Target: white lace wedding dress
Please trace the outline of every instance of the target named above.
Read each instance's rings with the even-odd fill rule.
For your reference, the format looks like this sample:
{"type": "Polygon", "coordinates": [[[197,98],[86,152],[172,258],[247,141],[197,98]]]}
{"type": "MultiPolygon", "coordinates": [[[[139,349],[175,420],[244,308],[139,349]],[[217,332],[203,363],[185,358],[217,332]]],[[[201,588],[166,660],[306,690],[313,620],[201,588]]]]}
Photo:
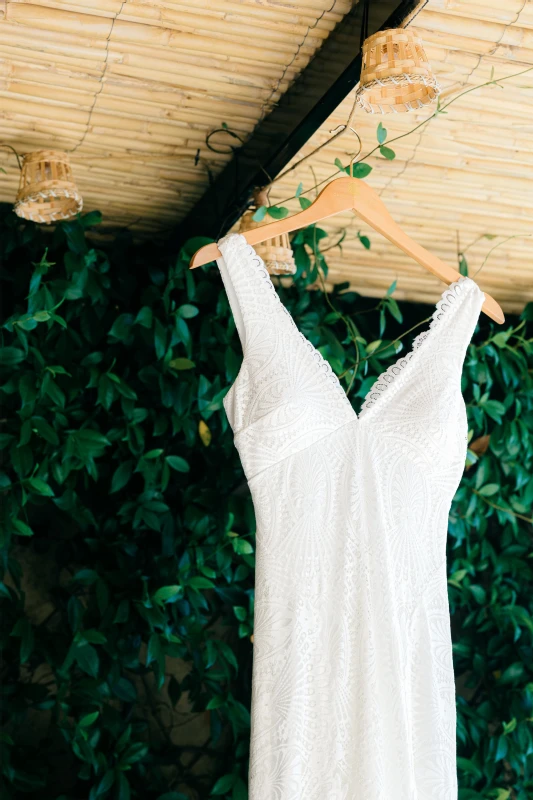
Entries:
{"type": "Polygon", "coordinates": [[[249,800],[457,800],[455,690],[447,590],[446,547],[448,512],[463,472],[467,447],[467,416],[460,383],[463,361],[485,297],[473,279],[462,277],[443,292],[427,330],[416,337],[412,349],[377,379],[357,415],[330,365],[299,331],[277,293],[262,261],[241,234],[230,234],[217,243],[223,257],[217,260],[244,353],[241,369],[223,402],[250,489],[256,516],[256,569],[249,781],[249,800]]]}

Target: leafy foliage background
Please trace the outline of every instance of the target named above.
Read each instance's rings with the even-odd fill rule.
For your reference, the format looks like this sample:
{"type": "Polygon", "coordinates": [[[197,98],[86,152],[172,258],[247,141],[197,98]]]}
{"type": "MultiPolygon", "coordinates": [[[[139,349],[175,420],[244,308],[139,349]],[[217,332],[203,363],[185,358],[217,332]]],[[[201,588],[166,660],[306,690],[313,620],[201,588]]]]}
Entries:
{"type": "MultiPolygon", "coordinates": [[[[96,212],[59,226],[51,237],[5,210],[0,219],[2,297],[0,470],[2,580],[0,584],[2,667],[1,798],[33,797],[58,800],[97,798],[179,800],[214,796],[246,800],[252,655],[255,521],[253,507],[222,404],[223,396],[237,375],[242,354],[216,264],[188,271],[188,258],[204,241],[192,240],[172,259],[153,243],[139,245],[124,231],[112,239],[85,235],[101,219],[96,212]]],[[[533,798],[533,590],[532,553],[533,451],[532,304],[501,328],[482,315],[464,364],[463,389],[471,430],[466,471],[450,512],[448,558],[450,603],[457,687],[460,800],[533,798]]],[[[301,331],[322,351],[345,381],[357,412],[376,375],[397,357],[397,338],[434,310],[394,301],[394,285],[378,304],[338,285],[330,297],[306,289],[328,266],[319,246],[325,234],[313,225],[292,240],[299,270],[293,286],[277,288],[301,331]]]]}

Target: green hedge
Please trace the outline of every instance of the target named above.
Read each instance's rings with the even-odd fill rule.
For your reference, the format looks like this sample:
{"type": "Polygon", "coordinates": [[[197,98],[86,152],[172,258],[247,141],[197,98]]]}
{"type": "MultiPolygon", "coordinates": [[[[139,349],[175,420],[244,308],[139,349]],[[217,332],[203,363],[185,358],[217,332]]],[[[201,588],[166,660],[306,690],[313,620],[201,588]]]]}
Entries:
{"type": "MultiPolygon", "coordinates": [[[[0,353],[2,540],[2,775],[0,789],[3,800],[30,795],[45,800],[96,798],[179,800],[214,796],[246,800],[250,688],[253,647],[254,523],[253,507],[221,400],[238,372],[242,353],[216,265],[188,271],[187,258],[202,241],[193,240],[173,259],[152,243],[134,244],[126,232],[110,238],[85,233],[100,221],[97,213],[61,225],[50,235],[4,211],[0,219],[0,253],[4,312],[0,353]]],[[[531,509],[533,498],[533,417],[531,304],[520,317],[496,327],[483,315],[466,357],[463,386],[474,446],[450,515],[448,565],[457,686],[460,799],[525,800],[533,795],[533,578],[531,509]]],[[[317,231],[299,233],[294,243],[299,270],[294,287],[278,289],[300,328],[341,373],[360,360],[350,393],[357,409],[374,379],[396,356],[395,337],[428,315],[428,309],[393,301],[393,287],[378,305],[338,285],[330,298],[304,288],[315,277],[317,264],[307,244],[317,247],[321,237],[317,231]]]]}

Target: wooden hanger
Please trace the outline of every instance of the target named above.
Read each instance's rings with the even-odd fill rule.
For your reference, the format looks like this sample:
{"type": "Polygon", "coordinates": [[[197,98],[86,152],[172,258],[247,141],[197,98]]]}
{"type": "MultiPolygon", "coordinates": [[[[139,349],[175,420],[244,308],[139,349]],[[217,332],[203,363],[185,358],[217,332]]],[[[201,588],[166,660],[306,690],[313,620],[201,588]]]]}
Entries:
{"type": "MultiPolygon", "coordinates": [[[[452,283],[462,277],[457,270],[449,266],[411,239],[392,218],[376,191],[363,181],[352,177],[341,177],[328,184],[309,207],[294,215],[257,227],[242,234],[250,245],[254,245],[277,236],[311,225],[341,212],[352,210],[364,221],[426,269],[448,284],[452,283]]],[[[191,258],[190,269],[200,266],[222,256],[215,242],[201,247],[191,258]]],[[[497,323],[502,324],[505,320],[501,307],[490,295],[487,294],[481,310],[497,323]]]]}

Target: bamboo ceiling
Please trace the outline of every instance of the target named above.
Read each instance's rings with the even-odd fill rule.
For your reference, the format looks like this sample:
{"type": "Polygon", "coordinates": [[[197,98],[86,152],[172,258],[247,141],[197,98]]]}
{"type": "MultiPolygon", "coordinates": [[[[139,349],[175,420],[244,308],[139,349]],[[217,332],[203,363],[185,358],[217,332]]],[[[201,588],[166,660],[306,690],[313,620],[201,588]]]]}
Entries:
{"type": "MultiPolygon", "coordinates": [[[[75,178],[87,210],[100,209],[107,223],[132,224],[139,230],[163,232],[184,216],[209,185],[205,161],[215,176],[232,156],[228,143],[237,143],[225,134],[212,140],[218,149],[226,149],[227,155],[205,150],[205,135],[225,123],[244,141],[284,93],[352,4],[351,0],[282,0],[99,0],[0,0],[0,142],[13,146],[20,153],[41,149],[69,150],[75,178]],[[195,166],[195,155],[202,148],[202,160],[195,166]]],[[[0,174],[0,201],[14,202],[19,175],[14,155],[0,148],[0,165],[8,174],[0,174]]]]}
{"type": "MultiPolygon", "coordinates": [[[[232,156],[205,151],[205,135],[223,123],[245,140],[270,111],[352,5],[352,0],[261,0],[45,0],[0,0],[0,140],[21,152],[39,149],[70,150],[74,174],[88,210],[99,208],[110,225],[130,225],[140,231],[164,233],[190,211],[208,185],[206,163],[216,176],[232,156]],[[200,147],[202,160],[194,165],[200,147]]],[[[375,155],[368,160],[374,169],[366,180],[379,191],[391,214],[410,235],[449,263],[457,264],[457,252],[466,251],[470,275],[509,312],[520,311],[527,300],[533,300],[533,269],[530,258],[533,227],[532,73],[469,93],[416,132],[391,145],[397,154],[392,162],[375,155]],[[475,273],[496,244],[480,274],[475,273]]],[[[522,0],[430,0],[409,25],[419,33],[442,89],[442,103],[490,78],[493,67],[495,79],[533,66],[533,3],[522,0]]],[[[399,280],[394,297],[435,302],[443,287],[439,281],[348,214],[324,222],[333,243],[346,227],[343,249],[328,250],[330,282],[350,281],[353,289],[370,296],[381,296],[393,280],[399,280]],[[365,250],[356,235],[359,230],[371,236],[371,250],[365,250]]],[[[347,164],[356,144],[348,133],[273,185],[271,203],[290,198],[301,181],[305,189],[336,174],[335,157],[347,164]]],[[[391,137],[408,131],[431,114],[431,108],[410,114],[378,116],[357,111],[354,123],[367,153],[376,143],[376,126],[381,120],[391,137]]],[[[349,96],[293,160],[293,164],[327,139],[332,129],[347,121],[354,95],[349,96]]],[[[0,201],[14,201],[19,173],[13,155],[0,148],[0,201]]],[[[293,212],[300,207],[294,200],[287,204],[293,212]]]]}
{"type": "MultiPolygon", "coordinates": [[[[518,312],[533,299],[533,71],[518,78],[474,91],[455,101],[444,115],[437,116],[414,133],[390,145],[397,155],[391,162],[376,154],[367,161],[374,169],[365,180],[377,190],[393,217],[415,240],[456,268],[459,252],[465,251],[470,276],[500,303],[505,313],[518,312]],[[477,271],[496,244],[481,271],[477,271]]],[[[533,67],[533,3],[520,0],[430,0],[408,26],[421,36],[428,58],[442,88],[442,105],[464,90],[490,80],[493,67],[495,79],[533,67]]],[[[327,252],[329,271],[327,286],[344,280],[366,296],[381,297],[394,279],[398,280],[395,298],[435,303],[444,287],[442,283],[357,219],[353,214],[338,215],[320,224],[333,235],[323,245],[328,248],[347,229],[341,252],[334,248],[327,252]],[[365,250],[357,237],[358,230],[371,238],[371,250],[365,250]]],[[[301,181],[306,189],[336,173],[334,162],[338,156],[347,167],[350,155],[359,147],[353,134],[347,133],[276,183],[270,194],[271,204],[290,198],[301,181]]],[[[374,115],[357,110],[353,124],[363,141],[363,155],[375,147],[378,121],[387,127],[389,138],[408,132],[430,115],[434,105],[419,113],[374,115]]],[[[294,159],[293,164],[328,139],[329,131],[346,122],[353,104],[353,94],[347,98],[294,159]]],[[[296,210],[294,201],[285,205],[296,210]]]]}

